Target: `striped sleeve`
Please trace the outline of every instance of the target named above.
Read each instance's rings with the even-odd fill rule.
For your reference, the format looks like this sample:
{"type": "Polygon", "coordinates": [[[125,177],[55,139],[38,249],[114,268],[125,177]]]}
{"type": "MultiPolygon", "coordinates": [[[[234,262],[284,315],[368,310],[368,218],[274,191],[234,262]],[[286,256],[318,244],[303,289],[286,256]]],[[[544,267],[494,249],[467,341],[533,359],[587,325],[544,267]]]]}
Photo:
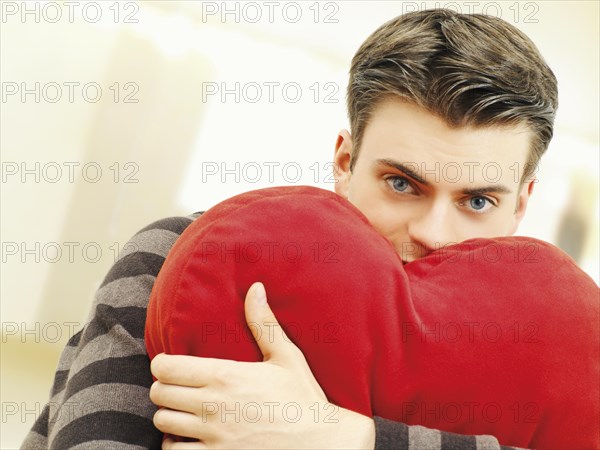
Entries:
{"type": "MultiPolygon", "coordinates": [[[[102,448],[132,450],[161,448],[163,434],[154,427],[152,419],[157,408],[149,399],[149,389],[152,383],[149,360],[145,349],[144,332],[146,313],[152,287],[170,249],[181,234],[201,213],[196,213],[186,217],[174,217],[158,221],[139,231],[125,246],[118,259],[106,276],[96,294],[90,317],[84,328],[70,339],[61,355],[51,391],[51,397],[21,445],[21,449],[71,449],[82,450],[102,448]]],[[[394,449],[420,450],[424,448],[435,450],[509,450],[491,436],[465,436],[404,424],[375,416],[376,437],[375,450],[394,449]]]]}
{"type": "Polygon", "coordinates": [[[128,242],[98,289],[90,316],[84,328],[70,339],[60,357],[51,392],[51,397],[22,444],[21,449],[71,448],[82,449],[95,448],[128,449],[161,448],[162,433],[153,426],[152,418],[157,408],[149,401],[149,389],[152,382],[149,361],[143,340],[147,306],[155,279],[176,239],[200,213],[186,217],[174,217],[158,221],[141,230],[128,242]]]}
{"type": "Polygon", "coordinates": [[[421,449],[436,450],[515,450],[515,448],[500,445],[495,437],[487,435],[469,436],[435,430],[416,425],[411,426],[401,423],[374,416],[376,433],[375,450],[417,450],[421,449]]]}

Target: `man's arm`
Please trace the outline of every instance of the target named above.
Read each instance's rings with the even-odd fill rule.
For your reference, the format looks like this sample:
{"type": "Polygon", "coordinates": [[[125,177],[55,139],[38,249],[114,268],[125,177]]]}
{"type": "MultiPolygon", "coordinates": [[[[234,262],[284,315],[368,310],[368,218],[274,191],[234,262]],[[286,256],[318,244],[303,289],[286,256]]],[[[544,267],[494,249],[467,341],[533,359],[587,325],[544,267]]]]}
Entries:
{"type": "MultiPolygon", "coordinates": [[[[200,212],[188,217],[176,217],[158,221],[139,231],[124,247],[124,251],[108,273],[96,295],[90,318],[84,329],[70,339],[60,358],[51,392],[51,397],[22,444],[22,449],[68,448],[76,446],[80,448],[160,448],[163,434],[153,426],[153,417],[158,408],[149,400],[149,389],[152,383],[149,363],[143,339],[147,307],[153,284],[166,256],[177,238],[200,212]]],[[[375,448],[380,449],[420,449],[426,443],[440,443],[429,446],[439,450],[474,449],[479,450],[500,448],[494,437],[461,436],[415,426],[411,426],[375,417],[375,448]]]]}
{"type": "Polygon", "coordinates": [[[437,450],[509,450],[514,447],[501,446],[495,437],[487,435],[472,436],[470,435],[463,435],[431,429],[420,426],[409,426],[405,424],[381,418],[382,417],[374,417],[376,433],[375,446],[375,450],[405,449],[414,450],[422,449],[437,450]]]}
{"type": "Polygon", "coordinates": [[[109,271],[96,295],[89,320],[84,328],[70,339],[60,358],[49,400],[22,445],[22,449],[47,448],[70,448],[79,444],[83,448],[160,448],[163,434],[153,426],[152,417],[157,408],[149,401],[149,390],[152,380],[148,358],[143,340],[147,306],[154,281],[172,245],[183,231],[199,214],[186,217],[174,217],[158,221],[141,230],[128,242],[118,260],[109,271]]]}

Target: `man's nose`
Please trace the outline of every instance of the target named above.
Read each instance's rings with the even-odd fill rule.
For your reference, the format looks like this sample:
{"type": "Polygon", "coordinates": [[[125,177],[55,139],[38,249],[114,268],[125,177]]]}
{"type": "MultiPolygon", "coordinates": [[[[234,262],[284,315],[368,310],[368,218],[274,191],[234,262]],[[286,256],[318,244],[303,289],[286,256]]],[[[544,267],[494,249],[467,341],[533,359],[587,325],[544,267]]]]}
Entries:
{"type": "Polygon", "coordinates": [[[431,252],[444,246],[449,244],[454,243],[455,235],[451,216],[452,212],[449,206],[442,202],[439,202],[428,205],[418,212],[413,219],[408,222],[408,234],[411,241],[419,248],[423,254],[419,256],[425,256],[431,252]]]}

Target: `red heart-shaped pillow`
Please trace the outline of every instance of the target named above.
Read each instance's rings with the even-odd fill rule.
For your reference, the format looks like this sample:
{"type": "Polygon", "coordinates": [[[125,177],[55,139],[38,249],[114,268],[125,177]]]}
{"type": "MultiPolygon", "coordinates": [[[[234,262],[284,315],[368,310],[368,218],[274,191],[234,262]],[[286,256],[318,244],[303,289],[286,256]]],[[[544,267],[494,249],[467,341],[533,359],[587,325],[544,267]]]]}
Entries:
{"type": "Polygon", "coordinates": [[[235,196],[211,208],[189,226],[175,244],[157,278],[148,307],[146,343],[150,358],[161,352],[261,362],[261,354],[246,324],[243,304],[248,287],[257,280],[264,283],[270,305],[290,339],[301,349],[330,402],[361,413],[463,434],[493,434],[502,444],[542,448],[596,448],[600,446],[599,414],[599,290],[595,283],[564,253],[544,241],[521,237],[470,240],[438,251],[404,266],[390,242],[379,234],[357,208],[333,192],[306,186],[262,189],[235,196]]]}

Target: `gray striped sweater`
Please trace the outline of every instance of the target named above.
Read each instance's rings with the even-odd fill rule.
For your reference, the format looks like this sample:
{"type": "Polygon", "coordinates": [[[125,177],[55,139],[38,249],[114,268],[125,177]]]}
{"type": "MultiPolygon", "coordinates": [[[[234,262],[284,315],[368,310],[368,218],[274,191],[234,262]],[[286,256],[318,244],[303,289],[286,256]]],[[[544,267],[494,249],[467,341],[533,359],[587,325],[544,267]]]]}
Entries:
{"type": "MultiPolygon", "coordinates": [[[[124,246],[124,250],[106,276],[96,294],[91,313],[85,327],[70,339],[60,358],[51,390],[51,397],[22,444],[22,449],[131,449],[160,448],[163,434],[154,427],[152,419],[157,407],[149,400],[149,389],[152,383],[149,360],[144,343],[144,331],[146,311],[154,281],[176,239],[201,212],[185,217],[173,217],[158,221],[142,229],[124,246]]],[[[405,424],[375,417],[376,433],[376,449],[488,450],[503,448],[493,436],[465,436],[405,424]]]]}

